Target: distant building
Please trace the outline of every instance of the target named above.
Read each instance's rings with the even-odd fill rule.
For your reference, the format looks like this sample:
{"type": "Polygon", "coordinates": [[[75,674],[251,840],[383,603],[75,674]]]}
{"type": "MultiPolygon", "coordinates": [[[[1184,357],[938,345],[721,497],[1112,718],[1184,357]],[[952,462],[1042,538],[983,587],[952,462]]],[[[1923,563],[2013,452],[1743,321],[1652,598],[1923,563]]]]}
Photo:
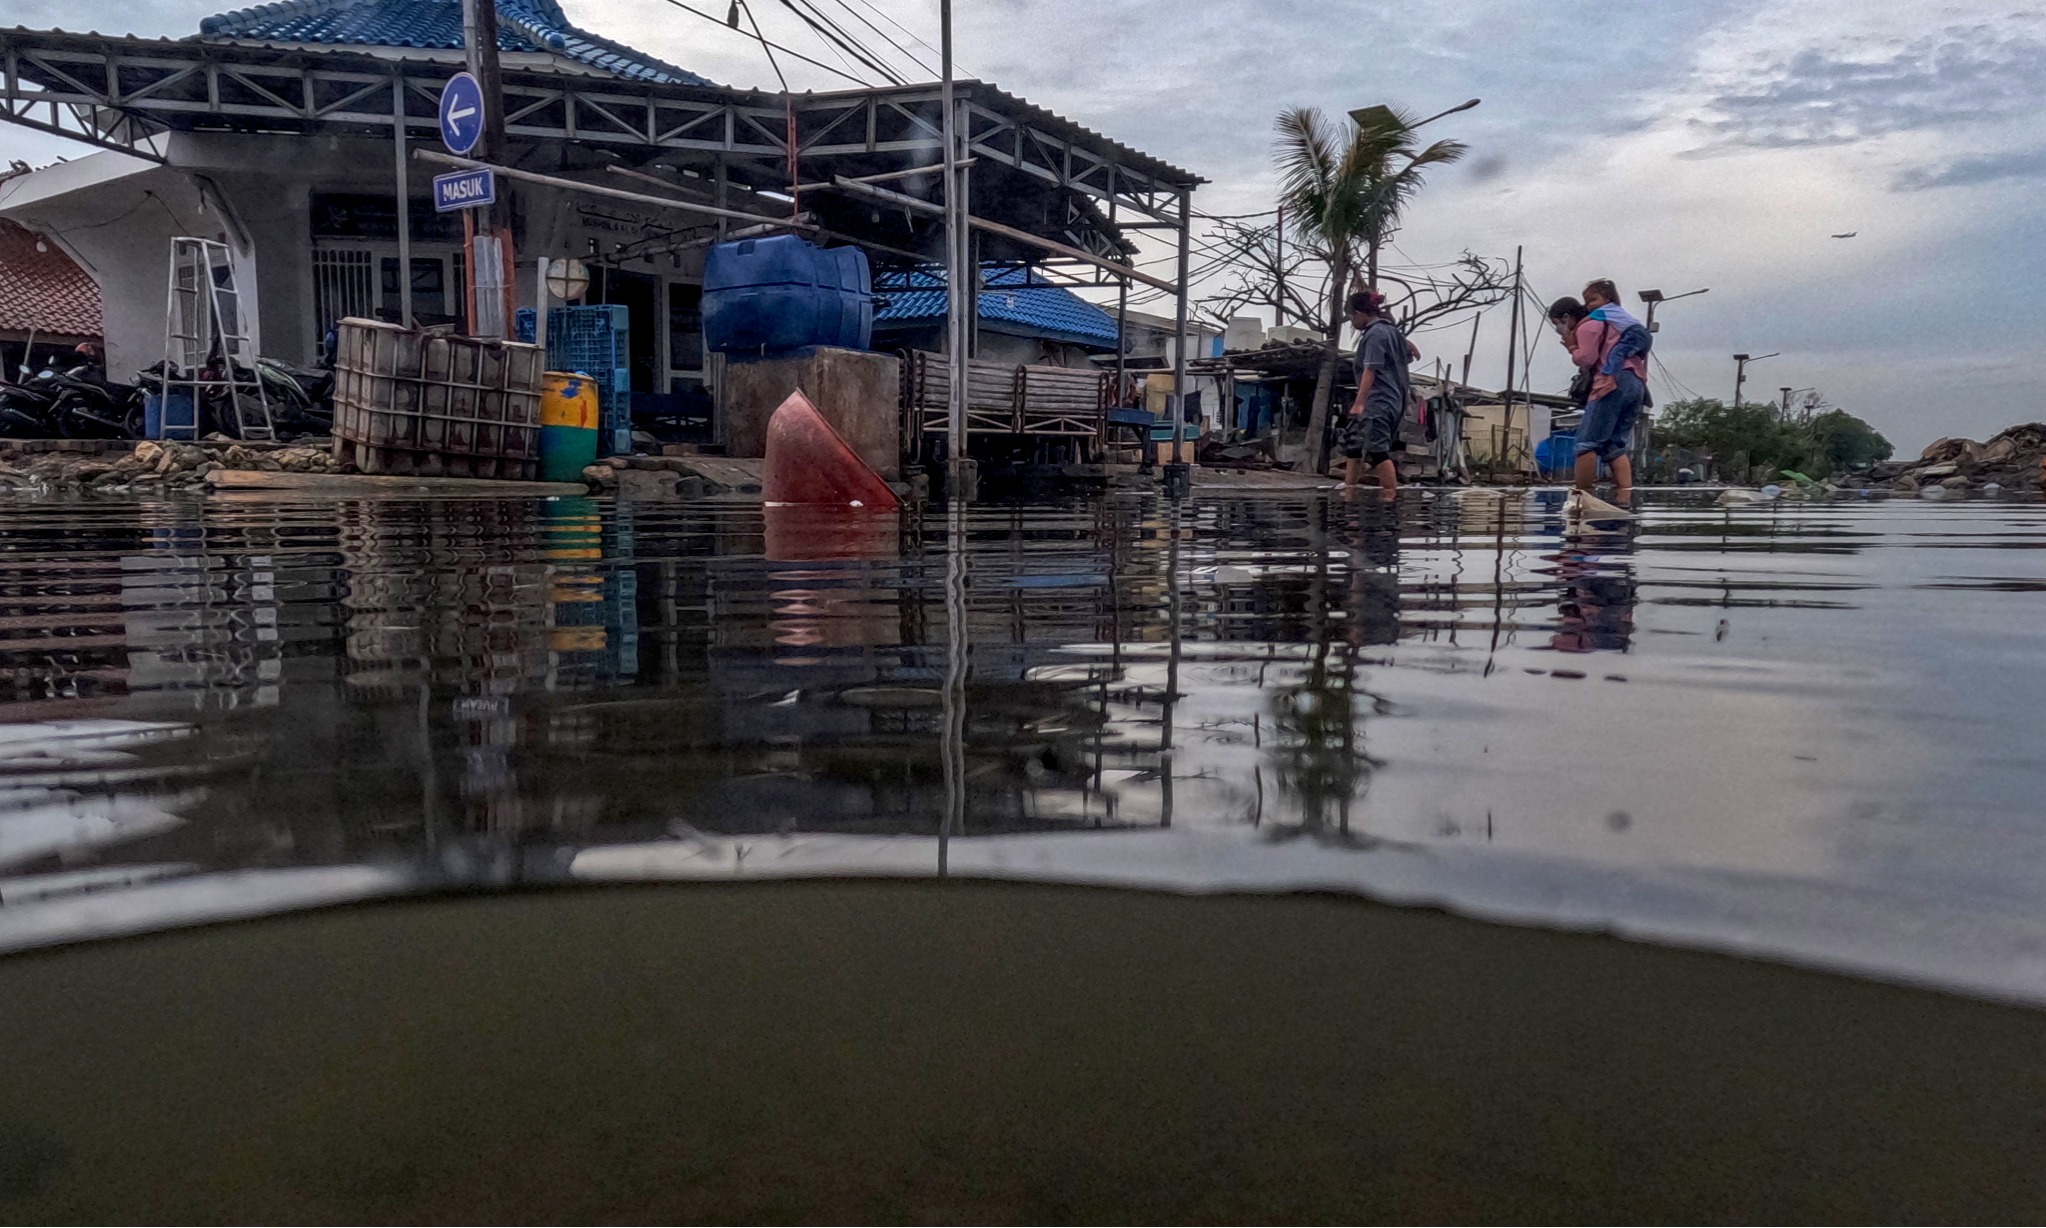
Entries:
{"type": "MultiPolygon", "coordinates": [[[[1091,355],[1114,353],[1118,335],[1113,315],[1027,268],[984,266],[977,296],[979,331],[977,358],[1013,363],[1077,367],[1087,365],[1091,355]]],[[[874,289],[881,302],[875,314],[874,348],[943,351],[949,304],[943,271],[932,269],[880,275],[874,289]]]]}

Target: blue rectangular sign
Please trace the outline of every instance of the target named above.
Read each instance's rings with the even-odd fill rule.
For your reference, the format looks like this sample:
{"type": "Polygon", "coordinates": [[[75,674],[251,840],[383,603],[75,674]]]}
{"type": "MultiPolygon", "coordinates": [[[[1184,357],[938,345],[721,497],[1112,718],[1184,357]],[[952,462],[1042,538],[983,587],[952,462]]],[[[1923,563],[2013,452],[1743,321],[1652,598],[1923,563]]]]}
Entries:
{"type": "Polygon", "coordinates": [[[435,209],[440,212],[454,211],[495,203],[494,173],[486,167],[436,176],[433,180],[435,209]]]}

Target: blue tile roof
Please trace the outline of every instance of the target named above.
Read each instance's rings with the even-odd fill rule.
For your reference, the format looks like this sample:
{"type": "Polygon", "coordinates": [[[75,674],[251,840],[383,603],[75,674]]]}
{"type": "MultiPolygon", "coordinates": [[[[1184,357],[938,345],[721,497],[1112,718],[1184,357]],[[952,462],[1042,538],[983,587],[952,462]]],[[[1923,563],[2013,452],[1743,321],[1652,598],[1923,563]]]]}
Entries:
{"type": "MultiPolygon", "coordinates": [[[[1120,341],[1114,316],[1028,269],[988,266],[983,268],[983,287],[978,296],[978,314],[982,325],[999,331],[1114,349],[1120,341]]],[[[949,307],[943,271],[920,270],[891,276],[875,286],[875,294],[887,301],[875,314],[876,329],[924,324],[945,318],[949,307]]]]}
{"type": "MultiPolygon", "coordinates": [[[[201,38],[210,39],[451,50],[463,47],[461,0],[281,0],[210,17],[200,23],[201,38]]],[[[623,78],[653,82],[709,86],[707,79],[571,25],[555,0],[496,0],[499,17],[499,49],[506,52],[551,52],[623,78]]]]}

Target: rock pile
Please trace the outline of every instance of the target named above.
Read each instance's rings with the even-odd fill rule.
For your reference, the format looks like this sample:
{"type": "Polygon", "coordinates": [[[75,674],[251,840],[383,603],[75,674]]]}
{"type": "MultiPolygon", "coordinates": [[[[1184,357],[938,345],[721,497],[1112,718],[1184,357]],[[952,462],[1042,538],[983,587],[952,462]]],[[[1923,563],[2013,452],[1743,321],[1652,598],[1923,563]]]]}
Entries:
{"type": "Polygon", "coordinates": [[[338,471],[330,449],[317,446],[265,447],[208,439],[197,443],[143,441],[131,449],[92,453],[61,451],[14,457],[13,463],[0,465],[0,488],[54,491],[157,491],[186,489],[205,485],[212,474],[225,470],[258,470],[319,473],[338,471]]]}
{"type": "Polygon", "coordinates": [[[1943,438],[1928,446],[1917,461],[1879,465],[1871,474],[1872,479],[1888,482],[1900,491],[1910,492],[1930,487],[1959,490],[1995,485],[2007,490],[2037,490],[2042,484],[2042,466],[2046,466],[2046,424],[2034,423],[2013,427],[1982,443],[1962,438],[1943,438]]]}

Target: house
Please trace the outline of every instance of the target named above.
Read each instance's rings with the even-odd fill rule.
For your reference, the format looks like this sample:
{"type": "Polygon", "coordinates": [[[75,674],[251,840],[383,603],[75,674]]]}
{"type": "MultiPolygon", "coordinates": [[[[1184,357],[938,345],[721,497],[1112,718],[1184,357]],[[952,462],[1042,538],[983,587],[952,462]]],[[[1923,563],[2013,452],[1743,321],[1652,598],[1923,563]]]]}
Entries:
{"type": "MultiPolygon", "coordinates": [[[[0,215],[30,229],[85,268],[100,288],[109,373],[123,379],[163,357],[170,240],[181,235],[220,240],[230,250],[242,311],[260,353],[287,361],[312,362],[335,321],[351,315],[436,323],[461,317],[469,271],[463,214],[435,212],[429,181],[439,171],[438,96],[463,63],[459,0],[284,0],[209,17],[183,41],[16,29],[0,30],[0,93],[13,100],[0,119],[83,140],[104,151],[0,182],[0,215]]],[[[792,96],[726,87],[569,22],[556,0],[497,0],[507,138],[496,207],[520,266],[511,286],[516,306],[535,305],[538,258],[576,256],[592,266],[588,300],[628,308],[632,391],[692,395],[716,389],[718,362],[702,345],[701,288],[704,252],[731,229],[791,229],[823,244],[861,244],[881,272],[929,265],[943,249],[942,221],[921,210],[887,209],[834,181],[888,180],[892,193],[928,197],[939,177],[904,173],[928,166],[943,120],[935,82],[792,96]],[[791,204],[789,110],[799,133],[800,205],[791,204]]],[[[982,82],[962,82],[955,103],[969,118],[974,214],[1005,229],[979,239],[985,260],[1008,266],[1073,263],[1035,240],[1098,259],[1125,260],[1133,249],[1112,217],[1160,228],[1189,225],[1194,176],[982,82]]],[[[1095,338],[1090,325],[1055,341],[1084,350],[1095,338]]]]}
{"type": "MultiPolygon", "coordinates": [[[[980,335],[974,356],[1007,363],[1084,367],[1091,355],[1116,352],[1118,337],[1114,316],[1029,268],[984,266],[975,299],[980,335]]],[[[944,270],[924,268],[877,277],[874,348],[942,351],[949,306],[944,270]]]]}
{"type": "Polygon", "coordinates": [[[97,347],[103,342],[100,291],[91,276],[52,242],[13,222],[0,219],[0,379],[34,370],[38,364],[84,343],[97,347]]]}

